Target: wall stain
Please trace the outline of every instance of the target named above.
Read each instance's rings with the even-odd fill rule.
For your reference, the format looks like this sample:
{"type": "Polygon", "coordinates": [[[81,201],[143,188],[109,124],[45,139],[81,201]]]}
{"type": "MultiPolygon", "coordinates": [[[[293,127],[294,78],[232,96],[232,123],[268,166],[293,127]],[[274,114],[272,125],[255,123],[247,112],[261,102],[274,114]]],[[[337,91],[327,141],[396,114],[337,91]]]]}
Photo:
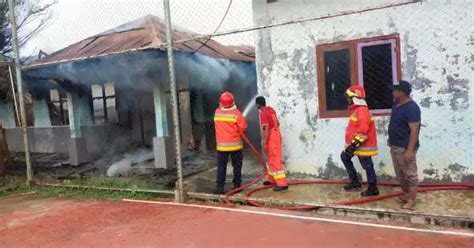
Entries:
{"type": "MultiPolygon", "coordinates": [[[[260,38],[258,41],[258,47],[260,48],[258,52],[259,59],[256,59],[257,65],[260,69],[257,70],[257,75],[259,79],[260,83],[259,90],[261,92],[267,92],[267,87],[270,83],[265,74],[271,74],[273,70],[272,67],[274,63],[275,57],[272,47],[272,41],[271,37],[272,37],[271,29],[265,29],[260,31],[259,30],[260,38]]],[[[265,24],[269,24],[273,22],[275,18],[270,18],[266,17],[261,19],[259,23],[265,24]]]]}
{"type": "Polygon", "coordinates": [[[424,78],[416,78],[412,81],[412,85],[414,90],[418,90],[422,92],[422,93],[426,92],[427,89],[433,87],[436,83],[428,79],[424,78]]]}
{"type": "Polygon", "coordinates": [[[319,167],[318,170],[318,177],[319,177],[326,180],[337,179],[347,178],[347,173],[345,169],[338,166],[337,165],[333,160],[332,154],[331,153],[327,159],[327,162],[325,166],[326,167],[319,167]]]}
{"type": "Polygon", "coordinates": [[[444,173],[442,176],[442,181],[449,182],[453,182],[462,181],[466,175],[468,168],[464,166],[457,163],[453,163],[455,164],[451,164],[446,168],[444,168],[444,173]]]}
{"type": "Polygon", "coordinates": [[[428,97],[424,98],[420,101],[420,105],[425,108],[430,108],[431,102],[431,97],[428,97]]]}
{"type": "Polygon", "coordinates": [[[409,42],[409,32],[406,32],[403,38],[406,45],[405,46],[405,53],[407,56],[404,68],[406,74],[410,80],[414,79],[415,78],[417,74],[417,69],[416,71],[417,65],[417,56],[418,50],[411,46],[409,42]]]}
{"type": "Polygon", "coordinates": [[[380,118],[376,118],[376,125],[377,133],[380,135],[388,136],[388,127],[390,120],[391,119],[387,118],[379,117],[380,118]]]}
{"type": "Polygon", "coordinates": [[[469,107],[469,92],[470,88],[468,79],[455,79],[453,76],[449,75],[446,78],[448,83],[447,87],[444,87],[439,90],[438,94],[449,94],[450,96],[449,103],[450,101],[450,109],[454,111],[459,110],[467,110],[469,107]]]}

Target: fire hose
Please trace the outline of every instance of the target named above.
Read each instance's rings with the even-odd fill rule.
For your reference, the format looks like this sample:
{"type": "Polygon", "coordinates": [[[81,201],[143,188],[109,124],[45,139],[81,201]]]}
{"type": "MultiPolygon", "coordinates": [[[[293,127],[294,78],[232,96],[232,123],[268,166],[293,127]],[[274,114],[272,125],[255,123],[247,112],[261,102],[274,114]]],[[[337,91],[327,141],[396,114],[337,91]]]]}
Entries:
{"type": "MultiPolygon", "coordinates": [[[[226,193],[224,201],[227,204],[232,204],[229,197],[246,189],[256,184],[267,176],[267,168],[266,163],[262,155],[253,145],[245,134],[241,133],[242,138],[256,156],[263,167],[264,171],[261,175],[252,181],[238,188],[236,188],[226,193]]],[[[421,192],[445,190],[474,190],[474,183],[419,183],[417,192],[421,192]]],[[[320,208],[317,206],[305,205],[283,206],[271,206],[260,203],[247,198],[257,192],[268,189],[273,187],[273,185],[267,185],[251,189],[245,193],[247,203],[252,206],[270,208],[284,210],[307,210],[320,208]]],[[[346,206],[371,202],[402,196],[405,193],[401,191],[390,192],[392,193],[383,194],[378,196],[368,197],[358,199],[338,201],[333,203],[332,205],[344,205],[346,206]]],[[[287,182],[290,185],[319,184],[333,184],[340,185],[348,183],[348,181],[342,180],[296,180],[287,182]]],[[[388,186],[400,186],[400,184],[395,182],[381,182],[377,185],[388,186]]]]}

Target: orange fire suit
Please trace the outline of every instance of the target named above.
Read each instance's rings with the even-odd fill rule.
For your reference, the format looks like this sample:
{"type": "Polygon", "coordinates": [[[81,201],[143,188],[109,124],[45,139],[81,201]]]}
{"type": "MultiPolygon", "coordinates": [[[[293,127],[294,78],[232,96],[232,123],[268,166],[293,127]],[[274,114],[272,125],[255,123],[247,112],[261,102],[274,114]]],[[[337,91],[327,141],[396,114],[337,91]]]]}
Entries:
{"type": "Polygon", "coordinates": [[[359,148],[355,151],[354,155],[366,157],[374,156],[378,154],[376,129],[374,120],[367,106],[362,106],[350,105],[349,109],[351,113],[346,131],[345,138],[345,147],[348,147],[356,137],[360,137],[365,140],[359,148]]]}
{"type": "Polygon", "coordinates": [[[214,118],[216,135],[216,141],[217,145],[216,150],[222,152],[230,152],[239,151],[243,149],[243,145],[241,137],[241,133],[245,132],[247,128],[247,123],[241,112],[234,106],[230,108],[220,108],[216,109],[214,118]]]}
{"type": "Polygon", "coordinates": [[[268,162],[268,181],[282,187],[288,186],[288,182],[285,173],[285,169],[282,160],[282,140],[280,128],[278,119],[276,113],[274,109],[270,107],[263,107],[260,111],[260,123],[262,130],[267,127],[268,131],[268,137],[266,145],[265,143],[266,148],[264,152],[267,154],[268,162]]]}

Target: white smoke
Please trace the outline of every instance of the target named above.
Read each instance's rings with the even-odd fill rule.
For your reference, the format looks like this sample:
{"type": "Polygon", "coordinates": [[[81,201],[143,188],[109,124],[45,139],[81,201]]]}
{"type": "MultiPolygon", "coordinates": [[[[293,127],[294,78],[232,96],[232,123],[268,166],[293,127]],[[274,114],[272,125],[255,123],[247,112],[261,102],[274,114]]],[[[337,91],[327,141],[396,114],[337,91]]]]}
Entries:
{"type": "Polygon", "coordinates": [[[124,158],[112,164],[108,169],[106,173],[109,177],[115,177],[123,175],[131,171],[134,165],[141,162],[149,160],[154,158],[154,155],[152,150],[145,149],[141,149],[136,151],[125,154],[124,158]]]}

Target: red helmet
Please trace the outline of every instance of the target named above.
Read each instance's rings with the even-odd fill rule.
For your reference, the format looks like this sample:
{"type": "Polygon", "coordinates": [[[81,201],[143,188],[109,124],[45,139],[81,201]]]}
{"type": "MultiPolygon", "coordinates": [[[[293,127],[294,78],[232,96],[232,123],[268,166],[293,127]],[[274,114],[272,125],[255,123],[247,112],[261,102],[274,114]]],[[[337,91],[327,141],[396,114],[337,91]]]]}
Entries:
{"type": "Polygon", "coordinates": [[[223,107],[227,108],[231,107],[235,104],[234,100],[234,96],[229,92],[224,92],[220,97],[220,105],[223,107]]]}
{"type": "Polygon", "coordinates": [[[363,87],[358,85],[356,85],[349,87],[346,91],[346,95],[351,98],[354,97],[362,99],[364,99],[366,98],[366,94],[364,89],[363,87]]]}

